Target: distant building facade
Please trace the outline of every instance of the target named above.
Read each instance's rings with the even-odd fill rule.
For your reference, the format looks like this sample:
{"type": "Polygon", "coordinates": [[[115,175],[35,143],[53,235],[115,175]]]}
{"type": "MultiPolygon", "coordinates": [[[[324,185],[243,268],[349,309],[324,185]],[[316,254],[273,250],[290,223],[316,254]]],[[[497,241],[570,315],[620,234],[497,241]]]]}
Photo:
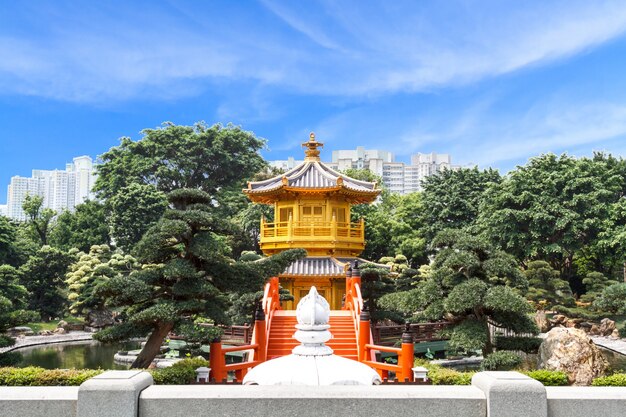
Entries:
{"type": "Polygon", "coordinates": [[[418,153],[411,156],[411,163],[396,162],[391,152],[380,150],[368,150],[358,146],[356,150],[337,150],[332,152],[332,162],[326,165],[336,170],[343,171],[349,168],[366,169],[381,177],[387,189],[394,193],[407,194],[412,192],[421,191],[421,182],[427,177],[447,169],[456,169],[460,167],[452,165],[450,154],[427,153],[429,154],[418,153]]]}
{"type": "Polygon", "coordinates": [[[13,176],[8,187],[7,202],[7,216],[16,220],[23,221],[27,219],[22,207],[23,201],[27,195],[43,197],[43,206],[59,212],[66,210],[73,211],[74,207],[88,199],[93,198],[92,190],[96,179],[93,161],[90,156],[81,156],[73,159],[73,163],[68,163],[65,170],[33,170],[31,177],[13,176]]]}
{"type": "Polygon", "coordinates": [[[8,214],[8,206],[6,205],[0,205],[0,216],[5,216],[5,218],[8,214]]]}

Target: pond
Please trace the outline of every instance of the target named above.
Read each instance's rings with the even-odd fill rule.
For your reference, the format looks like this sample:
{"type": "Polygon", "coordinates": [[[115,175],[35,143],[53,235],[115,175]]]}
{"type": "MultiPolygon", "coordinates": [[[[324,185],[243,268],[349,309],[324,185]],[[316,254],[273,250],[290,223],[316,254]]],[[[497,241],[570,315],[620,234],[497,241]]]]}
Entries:
{"type": "Polygon", "coordinates": [[[129,364],[116,364],[114,361],[114,354],[122,350],[131,350],[140,348],[140,342],[126,342],[111,344],[102,344],[96,341],[80,341],[67,343],[28,347],[17,350],[23,357],[18,366],[22,367],[29,366],[37,366],[48,369],[53,369],[57,368],[64,369],[72,368],[83,369],[129,369],[129,364]]]}

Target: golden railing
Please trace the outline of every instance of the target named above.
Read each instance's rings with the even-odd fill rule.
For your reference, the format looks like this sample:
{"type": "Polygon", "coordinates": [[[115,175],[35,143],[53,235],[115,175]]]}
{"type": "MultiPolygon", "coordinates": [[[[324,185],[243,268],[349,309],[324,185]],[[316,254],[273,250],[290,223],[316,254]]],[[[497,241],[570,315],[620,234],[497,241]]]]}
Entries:
{"type": "Polygon", "coordinates": [[[354,222],[339,222],[335,221],[325,222],[313,222],[295,221],[277,222],[269,223],[262,219],[261,222],[261,240],[273,240],[278,238],[282,240],[290,241],[307,240],[315,240],[321,238],[328,238],[331,240],[357,240],[362,241],[364,238],[364,221],[354,222]]]}

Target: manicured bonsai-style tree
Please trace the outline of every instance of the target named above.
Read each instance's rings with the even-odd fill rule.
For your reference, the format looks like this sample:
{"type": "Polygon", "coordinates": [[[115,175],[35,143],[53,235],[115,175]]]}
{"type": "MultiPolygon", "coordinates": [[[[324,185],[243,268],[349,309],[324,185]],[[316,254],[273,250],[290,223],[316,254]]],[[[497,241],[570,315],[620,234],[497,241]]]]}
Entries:
{"type": "Polygon", "coordinates": [[[553,269],[548,262],[537,260],[539,261],[531,261],[524,272],[528,282],[529,288],[526,294],[526,298],[534,303],[536,308],[542,310],[556,305],[573,306],[575,302],[573,295],[568,282],[561,279],[559,272],[553,269]]]}
{"type": "Polygon", "coordinates": [[[147,368],[157,354],[165,337],[172,331],[183,336],[188,336],[196,342],[205,343],[217,335],[216,331],[196,326],[193,321],[198,315],[217,323],[228,323],[230,319],[227,314],[229,294],[258,291],[266,279],[283,271],[291,262],[305,255],[304,250],[292,250],[255,262],[236,262],[228,256],[229,252],[225,237],[229,223],[213,214],[210,195],[198,189],[180,189],[168,193],[170,207],[156,224],[150,228],[135,248],[136,256],[142,267],[128,275],[113,277],[98,288],[97,295],[106,300],[106,305],[121,311],[121,322],[96,334],[97,340],[110,341],[126,339],[130,337],[149,335],[146,344],[131,367],[136,368],[147,368]]]}
{"type": "Polygon", "coordinates": [[[460,351],[468,351],[481,350],[485,356],[493,351],[493,343],[489,329],[489,323],[518,332],[537,333],[536,326],[528,314],[533,310],[522,294],[527,290],[528,283],[517,263],[513,257],[493,247],[483,238],[470,235],[464,231],[451,229],[438,233],[432,243],[431,248],[436,254],[429,276],[414,289],[389,296],[389,300],[382,300],[387,307],[394,305],[399,309],[416,313],[418,319],[438,320],[445,319],[454,323],[447,331],[450,347],[460,351]]]}

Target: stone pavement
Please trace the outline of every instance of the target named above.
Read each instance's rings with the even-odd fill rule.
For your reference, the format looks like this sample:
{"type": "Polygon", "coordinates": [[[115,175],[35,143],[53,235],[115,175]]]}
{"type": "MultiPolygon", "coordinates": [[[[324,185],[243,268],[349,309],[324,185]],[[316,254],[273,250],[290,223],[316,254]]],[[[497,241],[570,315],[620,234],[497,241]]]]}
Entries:
{"type": "Polygon", "coordinates": [[[620,353],[626,355],[626,339],[613,339],[609,337],[597,336],[592,336],[591,338],[595,344],[609,349],[620,353]]]}

